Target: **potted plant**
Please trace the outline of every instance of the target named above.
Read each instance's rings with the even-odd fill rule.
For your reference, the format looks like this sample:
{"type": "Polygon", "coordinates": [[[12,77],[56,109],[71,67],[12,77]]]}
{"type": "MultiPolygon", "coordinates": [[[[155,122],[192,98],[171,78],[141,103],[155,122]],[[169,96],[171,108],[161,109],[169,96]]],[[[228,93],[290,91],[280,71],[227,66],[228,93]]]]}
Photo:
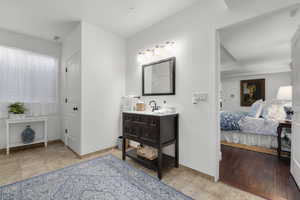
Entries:
{"type": "Polygon", "coordinates": [[[10,104],[8,107],[9,118],[17,119],[21,119],[25,118],[25,114],[24,114],[26,110],[25,105],[24,107],[24,103],[17,102],[13,104],[10,104]]]}

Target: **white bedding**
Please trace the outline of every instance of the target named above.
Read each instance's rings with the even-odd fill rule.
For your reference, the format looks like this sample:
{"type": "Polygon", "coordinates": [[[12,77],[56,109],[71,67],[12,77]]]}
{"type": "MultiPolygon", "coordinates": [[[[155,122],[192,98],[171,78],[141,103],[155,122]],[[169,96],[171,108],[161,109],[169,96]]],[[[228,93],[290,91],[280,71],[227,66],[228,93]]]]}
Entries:
{"type": "Polygon", "coordinates": [[[277,136],[277,128],[279,124],[278,121],[273,120],[271,119],[257,118],[247,117],[249,116],[242,118],[238,123],[241,130],[241,132],[248,133],[250,133],[260,135],[266,135],[277,136]]]}
{"type": "Polygon", "coordinates": [[[231,143],[239,144],[243,144],[252,146],[256,146],[268,148],[277,148],[278,144],[277,140],[277,136],[269,135],[261,135],[249,133],[246,133],[238,131],[221,131],[221,141],[225,141],[231,143]]]}

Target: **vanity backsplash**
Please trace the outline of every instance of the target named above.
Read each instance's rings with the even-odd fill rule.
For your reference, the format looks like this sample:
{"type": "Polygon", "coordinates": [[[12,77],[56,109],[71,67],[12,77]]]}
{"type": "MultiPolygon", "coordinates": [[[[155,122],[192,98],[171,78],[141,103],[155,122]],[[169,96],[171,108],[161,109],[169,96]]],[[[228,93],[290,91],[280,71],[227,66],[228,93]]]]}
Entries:
{"type": "Polygon", "coordinates": [[[170,113],[175,113],[176,111],[176,107],[172,105],[169,104],[166,100],[159,98],[151,98],[145,97],[147,98],[142,98],[138,96],[124,96],[126,97],[122,97],[122,111],[158,111],[170,113]]]}

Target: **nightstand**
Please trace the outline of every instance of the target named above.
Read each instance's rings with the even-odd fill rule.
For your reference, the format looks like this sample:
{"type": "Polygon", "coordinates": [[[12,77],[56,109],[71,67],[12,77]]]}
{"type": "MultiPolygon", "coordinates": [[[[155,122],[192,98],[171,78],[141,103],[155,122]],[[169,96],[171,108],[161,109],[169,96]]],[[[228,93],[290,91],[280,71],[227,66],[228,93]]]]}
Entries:
{"type": "Polygon", "coordinates": [[[278,158],[281,158],[281,152],[283,152],[282,147],[282,132],[283,128],[292,128],[292,122],[290,121],[279,121],[279,124],[277,130],[277,134],[278,146],[277,150],[278,158]]]}

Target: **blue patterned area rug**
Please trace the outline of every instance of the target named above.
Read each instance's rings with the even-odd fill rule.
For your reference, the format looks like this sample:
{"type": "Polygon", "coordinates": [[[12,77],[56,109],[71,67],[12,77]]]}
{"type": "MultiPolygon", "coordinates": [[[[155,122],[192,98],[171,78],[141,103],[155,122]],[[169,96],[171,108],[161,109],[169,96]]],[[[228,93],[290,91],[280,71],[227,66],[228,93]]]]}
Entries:
{"type": "Polygon", "coordinates": [[[111,155],[106,156],[76,164],[62,169],[12,184],[0,187],[0,200],[85,200],[190,200],[191,198],[179,192],[163,183],[157,179],[131,166],[119,159],[111,155]]]}

